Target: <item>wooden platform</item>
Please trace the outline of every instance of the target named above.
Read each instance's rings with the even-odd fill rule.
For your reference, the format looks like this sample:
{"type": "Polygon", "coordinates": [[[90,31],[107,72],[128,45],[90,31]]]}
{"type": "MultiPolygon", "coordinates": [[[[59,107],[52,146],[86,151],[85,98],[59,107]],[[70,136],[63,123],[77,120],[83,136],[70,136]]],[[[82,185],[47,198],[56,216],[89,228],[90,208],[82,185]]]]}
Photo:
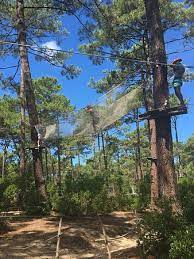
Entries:
{"type": "Polygon", "coordinates": [[[152,110],[149,111],[143,114],[139,115],[139,120],[151,119],[155,119],[161,117],[168,117],[175,116],[179,115],[186,114],[188,113],[187,108],[186,106],[176,106],[178,107],[166,108],[160,108],[152,110]]]}
{"type": "Polygon", "coordinates": [[[46,145],[44,144],[42,144],[38,147],[37,145],[31,144],[30,145],[27,149],[45,149],[46,147],[46,145]]]}

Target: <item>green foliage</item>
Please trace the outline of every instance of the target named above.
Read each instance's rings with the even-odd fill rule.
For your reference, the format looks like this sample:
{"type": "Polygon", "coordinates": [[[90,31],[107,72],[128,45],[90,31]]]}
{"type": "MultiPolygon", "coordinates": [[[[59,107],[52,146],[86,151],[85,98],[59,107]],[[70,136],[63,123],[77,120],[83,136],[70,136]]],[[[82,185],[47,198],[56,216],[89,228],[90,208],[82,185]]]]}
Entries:
{"type": "Polygon", "coordinates": [[[33,174],[30,172],[23,177],[22,186],[22,190],[21,194],[22,204],[23,210],[25,210],[27,214],[34,215],[43,215],[48,213],[50,209],[50,205],[48,200],[48,202],[44,202],[40,201],[38,193],[36,189],[34,178],[33,174]]]}
{"type": "Polygon", "coordinates": [[[144,179],[141,180],[139,184],[138,192],[139,204],[139,209],[143,209],[149,206],[150,202],[150,177],[147,173],[147,175],[145,175],[144,179]]]}
{"type": "Polygon", "coordinates": [[[21,180],[20,178],[17,174],[13,173],[12,173],[7,176],[7,177],[0,179],[0,210],[6,210],[12,208],[18,208],[19,206],[19,195],[21,191],[21,180]]]}
{"type": "Polygon", "coordinates": [[[178,184],[178,193],[179,197],[183,210],[183,212],[184,216],[189,223],[194,223],[194,187],[194,183],[193,181],[189,181],[189,182],[185,179],[178,184]]]}
{"type": "Polygon", "coordinates": [[[45,203],[44,204],[39,201],[38,193],[37,192],[35,187],[34,178],[32,174],[30,173],[23,177],[20,177],[18,174],[14,173],[10,173],[5,177],[1,179],[0,180],[0,211],[6,211],[12,209],[20,209],[25,210],[27,214],[34,214],[38,215],[47,213],[49,210],[49,204],[45,203]]]}
{"type": "Polygon", "coordinates": [[[57,80],[56,78],[48,77],[43,77],[33,80],[33,84],[36,100],[37,108],[41,122],[44,122],[48,124],[51,123],[57,123],[57,120],[63,119],[67,118],[68,114],[73,111],[74,107],[70,105],[70,100],[62,94],[59,92],[62,90],[62,86],[58,84],[57,80]]]}
{"type": "Polygon", "coordinates": [[[185,258],[189,259],[193,259],[194,257],[194,225],[190,226],[185,228],[185,229],[177,231],[175,233],[171,238],[171,242],[170,246],[169,257],[173,259],[185,259],[185,258]]]}
{"type": "Polygon", "coordinates": [[[9,223],[4,219],[0,218],[0,234],[2,234],[10,230],[9,223]]]}
{"type": "MultiPolygon", "coordinates": [[[[84,29],[81,29],[80,35],[87,40],[80,48],[81,51],[91,54],[98,54],[89,57],[95,65],[102,64],[106,59],[99,57],[99,52],[104,57],[108,49],[111,54],[110,59],[115,65],[114,70],[112,69],[104,72],[104,77],[96,82],[92,77],[89,85],[94,88],[99,92],[105,92],[113,86],[122,82],[127,81],[128,86],[130,85],[132,80],[136,79],[139,84],[140,69],[145,70],[144,64],[132,63],[130,59],[135,59],[146,60],[148,51],[147,47],[149,44],[149,36],[147,33],[147,28],[145,16],[145,8],[143,0],[138,0],[134,2],[133,0],[116,0],[114,1],[110,1],[108,5],[105,1],[97,1],[99,5],[95,5],[94,1],[89,1],[88,3],[93,12],[88,12],[86,23],[84,29]],[[88,37],[90,37],[90,41],[88,42],[88,37]],[[88,29],[91,32],[88,34],[88,29]]],[[[164,32],[171,29],[184,27],[189,17],[193,18],[192,9],[178,1],[172,1],[160,0],[160,8],[162,19],[162,23],[164,32]]],[[[180,29],[180,39],[182,35],[182,33],[180,29]]]]}
{"type": "Polygon", "coordinates": [[[0,116],[1,128],[0,135],[2,138],[9,139],[10,135],[13,139],[17,133],[18,134],[19,129],[18,124],[19,126],[19,112],[18,114],[19,107],[19,103],[18,99],[15,98],[10,96],[5,95],[2,97],[0,97],[0,116]]]}
{"type": "MultiPolygon", "coordinates": [[[[125,210],[129,209],[132,201],[130,197],[127,196],[127,193],[120,192],[115,195],[112,194],[112,190],[107,186],[107,181],[106,177],[100,176],[92,176],[84,174],[75,179],[68,177],[64,180],[62,194],[60,197],[54,184],[49,184],[48,189],[49,195],[51,200],[52,208],[57,211],[59,211],[67,215],[88,215],[102,213],[108,213],[114,210],[125,210]]],[[[117,183],[114,184],[117,186],[117,183]]]]}
{"type": "Polygon", "coordinates": [[[184,230],[186,226],[185,220],[181,215],[175,214],[172,210],[171,202],[167,201],[168,200],[163,200],[158,204],[159,210],[147,212],[143,215],[142,221],[140,223],[138,227],[139,231],[139,242],[140,251],[144,256],[149,255],[157,256],[155,258],[168,258],[170,248],[172,243],[171,239],[177,231],[184,230]]]}

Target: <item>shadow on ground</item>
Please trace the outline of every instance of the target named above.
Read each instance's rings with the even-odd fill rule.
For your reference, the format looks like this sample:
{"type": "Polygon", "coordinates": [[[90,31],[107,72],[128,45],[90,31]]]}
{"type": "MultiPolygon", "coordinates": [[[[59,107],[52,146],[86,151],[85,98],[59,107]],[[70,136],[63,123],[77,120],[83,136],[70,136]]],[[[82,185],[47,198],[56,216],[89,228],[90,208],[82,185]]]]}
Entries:
{"type": "MultiPolygon", "coordinates": [[[[23,218],[21,219],[17,218],[16,220],[12,219],[9,224],[12,230],[4,234],[0,235],[0,258],[54,258],[55,256],[59,218],[55,217],[45,217],[43,218],[33,218],[27,219],[23,218]]],[[[76,218],[64,217],[63,220],[61,232],[62,232],[60,243],[60,258],[107,258],[107,252],[101,227],[97,217],[84,217],[76,218]]],[[[112,215],[102,216],[101,218],[107,233],[110,238],[110,245],[112,253],[112,258],[136,258],[135,237],[133,230],[133,226],[130,222],[134,219],[134,215],[124,214],[119,214],[117,215],[112,215]],[[131,229],[131,233],[123,238],[112,240],[114,238],[129,232],[131,229]]]]}

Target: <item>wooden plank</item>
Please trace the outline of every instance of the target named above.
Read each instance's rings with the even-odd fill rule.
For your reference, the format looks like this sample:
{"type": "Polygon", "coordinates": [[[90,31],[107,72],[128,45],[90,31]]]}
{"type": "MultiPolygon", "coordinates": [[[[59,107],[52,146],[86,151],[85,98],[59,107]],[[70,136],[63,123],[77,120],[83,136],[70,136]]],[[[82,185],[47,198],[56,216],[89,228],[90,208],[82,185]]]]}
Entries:
{"type": "Polygon", "coordinates": [[[151,119],[155,119],[159,117],[169,117],[183,114],[187,114],[188,113],[187,108],[186,106],[176,106],[178,107],[174,107],[165,109],[162,108],[151,110],[143,114],[139,115],[139,120],[151,119]]]}
{"type": "Polygon", "coordinates": [[[62,217],[61,216],[59,223],[58,231],[57,240],[56,253],[56,257],[54,258],[58,259],[59,257],[59,252],[60,244],[61,230],[62,221],[62,217]]]}
{"type": "Polygon", "coordinates": [[[42,144],[38,147],[38,145],[30,144],[30,146],[26,149],[42,149],[46,148],[46,145],[42,144]]]}

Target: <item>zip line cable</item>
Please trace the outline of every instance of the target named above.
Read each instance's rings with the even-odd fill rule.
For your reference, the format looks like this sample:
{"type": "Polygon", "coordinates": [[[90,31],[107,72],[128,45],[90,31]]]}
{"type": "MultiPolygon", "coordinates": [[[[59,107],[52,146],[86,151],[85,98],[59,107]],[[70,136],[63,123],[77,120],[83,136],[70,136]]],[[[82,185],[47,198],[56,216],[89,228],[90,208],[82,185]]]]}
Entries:
{"type": "MultiPolygon", "coordinates": [[[[75,51],[62,50],[51,48],[45,48],[39,47],[39,49],[44,50],[56,51],[57,52],[73,54],[78,55],[84,55],[94,57],[109,58],[107,59],[111,58],[129,61],[140,63],[142,63],[156,65],[172,66],[172,64],[168,64],[166,63],[149,61],[141,60],[137,59],[127,58],[120,56],[107,52],[104,51],[100,53],[102,53],[110,56],[105,56],[98,54],[92,54],[75,51]]],[[[21,46],[29,47],[33,50],[38,52],[37,47],[27,44],[22,44],[24,45],[14,42],[4,41],[0,41],[0,44],[11,44],[21,46]],[[32,48],[35,47],[35,49],[32,48]]],[[[51,9],[62,10],[62,8],[56,8],[52,6],[24,6],[25,9],[51,9]]],[[[170,53],[166,54],[168,55],[187,52],[193,50],[194,48],[190,48],[183,51],[177,51],[170,53]]],[[[84,8],[87,8],[90,12],[95,13],[95,12],[81,1],[79,0],[76,1],[81,4],[84,8]]],[[[194,68],[194,66],[191,66],[189,65],[184,67],[190,68],[194,68]]],[[[96,5],[98,9],[98,10],[102,15],[101,10],[99,10],[99,5],[96,5]]],[[[63,4],[63,3],[59,1],[58,3],[63,4]]]]}
{"type": "MultiPolygon", "coordinates": [[[[62,9],[62,7],[44,6],[24,6],[25,9],[46,9],[63,10],[68,11],[72,13],[78,20],[83,27],[87,30],[89,30],[85,26],[81,21],[78,16],[71,12],[71,10],[65,9],[65,5],[62,9]]],[[[81,4],[83,8],[88,10],[89,11],[94,15],[96,15],[96,12],[90,7],[85,3],[84,4],[81,0],[77,0],[77,3],[81,4]]],[[[99,3],[97,4],[95,0],[94,1],[96,8],[97,6],[97,10],[107,21],[107,18],[103,12],[101,8],[101,3],[99,3]]],[[[166,44],[170,43],[174,42],[173,41],[186,39],[186,37],[181,37],[183,38],[172,40],[171,39],[168,43],[167,41],[166,44]]],[[[137,33],[141,34],[140,31],[136,30],[136,29],[131,27],[131,29],[135,31],[137,33]]],[[[63,5],[64,3],[60,1],[57,1],[58,3],[63,5]]],[[[181,53],[179,52],[171,52],[173,53],[169,53],[168,55],[176,53],[181,53]]],[[[148,21],[147,18],[146,21],[148,21]]],[[[91,31],[90,32],[91,34],[91,31]]]]}
{"type": "MultiPolygon", "coordinates": [[[[164,63],[158,62],[149,61],[141,60],[137,59],[127,58],[117,55],[108,52],[102,51],[101,53],[108,55],[110,56],[103,56],[99,54],[92,54],[75,51],[62,50],[51,48],[38,47],[39,49],[44,50],[48,50],[57,52],[73,54],[78,55],[84,55],[94,57],[99,57],[108,59],[111,58],[129,61],[140,63],[151,64],[156,65],[160,65],[171,66],[171,64],[164,63]]],[[[32,50],[37,51],[37,46],[35,46],[27,44],[22,44],[24,45],[14,42],[4,41],[0,41],[0,44],[11,44],[20,46],[30,47],[32,50]],[[32,48],[34,47],[35,49],[32,48]]],[[[49,9],[56,9],[60,10],[62,8],[57,8],[50,6],[26,6],[23,8],[30,9],[40,9],[44,8],[49,9]]],[[[90,12],[94,13],[95,12],[81,1],[79,0],[76,1],[79,3],[84,7],[87,8],[90,12]]],[[[190,51],[194,49],[194,48],[193,48],[182,51],[177,51],[167,54],[167,55],[184,52],[190,51]]],[[[186,66],[184,67],[190,68],[194,68],[194,66],[186,66]]],[[[96,5],[98,9],[98,10],[102,15],[101,10],[99,10],[99,6],[96,5]]],[[[81,22],[82,26],[84,26],[85,27],[82,22],[81,22]]],[[[76,18],[79,18],[77,17],[76,15],[76,18]]],[[[78,19],[79,21],[80,23],[80,20],[78,19]]]]}
{"type": "Polygon", "coordinates": [[[14,66],[1,67],[0,66],[0,70],[4,70],[14,68],[15,68],[19,65],[12,65],[14,66]]]}
{"type": "MultiPolygon", "coordinates": [[[[78,55],[82,55],[96,57],[106,58],[110,59],[111,58],[123,60],[130,61],[136,63],[148,64],[155,65],[172,66],[172,64],[168,64],[166,63],[149,61],[137,59],[123,57],[118,55],[112,54],[108,52],[101,52],[110,56],[105,56],[98,54],[92,54],[83,52],[75,51],[76,50],[71,51],[59,49],[44,47],[39,47],[28,44],[21,44],[16,42],[6,41],[0,41],[0,45],[14,45],[21,46],[25,47],[30,48],[35,51],[50,51],[62,53],[66,53],[78,55]]],[[[194,66],[190,65],[185,65],[186,68],[194,68],[194,66]]],[[[190,51],[194,49],[192,47],[191,49],[185,50],[182,52],[190,51]]]]}

